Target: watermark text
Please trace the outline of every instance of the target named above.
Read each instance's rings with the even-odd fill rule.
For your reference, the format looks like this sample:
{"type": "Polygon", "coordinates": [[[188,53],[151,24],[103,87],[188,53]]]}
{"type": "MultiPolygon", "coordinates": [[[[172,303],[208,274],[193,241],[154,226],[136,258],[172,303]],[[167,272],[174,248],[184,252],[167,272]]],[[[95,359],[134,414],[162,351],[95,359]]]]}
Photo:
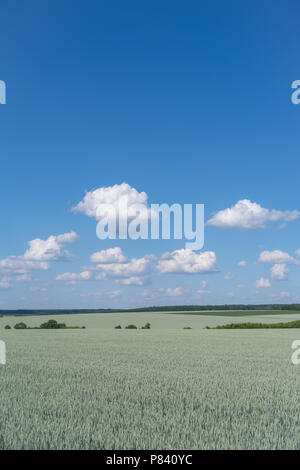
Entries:
{"type": "Polygon", "coordinates": [[[185,249],[196,250],[201,250],[204,245],[204,204],[186,204],[182,205],[175,203],[170,206],[167,204],[153,204],[149,207],[143,204],[138,203],[129,205],[126,200],[122,199],[117,205],[113,204],[99,204],[97,211],[97,218],[98,222],[96,232],[98,238],[102,240],[109,239],[132,239],[130,240],[147,239],[156,240],[161,239],[168,240],[172,239],[181,240],[186,240],[185,249]]]}
{"type": "Polygon", "coordinates": [[[6,104],[6,85],[4,81],[0,80],[0,104],[6,104]]]}

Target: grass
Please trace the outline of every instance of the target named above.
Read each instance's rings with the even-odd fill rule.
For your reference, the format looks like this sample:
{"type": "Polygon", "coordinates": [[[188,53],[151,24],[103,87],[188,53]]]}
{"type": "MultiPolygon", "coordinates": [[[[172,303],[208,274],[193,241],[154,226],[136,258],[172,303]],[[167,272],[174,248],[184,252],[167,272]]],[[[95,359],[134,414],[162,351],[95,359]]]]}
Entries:
{"type": "Polygon", "coordinates": [[[147,315],[141,316],[124,314],[106,318],[83,315],[87,330],[31,330],[26,332],[2,329],[8,319],[0,320],[0,338],[7,343],[7,365],[0,367],[1,396],[0,401],[0,447],[10,449],[299,449],[299,408],[298,389],[300,368],[291,364],[291,344],[297,337],[297,330],[242,330],[238,333],[230,330],[203,330],[209,320],[212,327],[218,318],[202,317],[184,316],[147,315]],[[137,318],[144,324],[151,319],[151,331],[140,330],[130,331],[113,329],[121,318],[123,323],[136,322],[137,318]],[[190,323],[193,329],[188,332],[182,329],[190,323]]]}

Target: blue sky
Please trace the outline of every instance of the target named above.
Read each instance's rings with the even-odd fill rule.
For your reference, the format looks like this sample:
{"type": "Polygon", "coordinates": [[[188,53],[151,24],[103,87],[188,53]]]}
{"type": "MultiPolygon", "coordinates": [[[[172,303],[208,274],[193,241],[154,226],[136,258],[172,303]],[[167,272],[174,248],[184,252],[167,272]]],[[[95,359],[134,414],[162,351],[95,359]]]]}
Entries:
{"type": "Polygon", "coordinates": [[[298,2],[245,1],[207,2],[151,1],[29,1],[6,0],[1,3],[1,55],[0,78],[7,84],[7,105],[0,105],[1,206],[0,259],[0,308],[128,307],[159,304],[191,304],[300,302],[299,216],[295,212],[290,222],[287,211],[299,211],[299,143],[300,107],[291,103],[291,82],[300,78],[298,55],[300,8],[298,2]],[[206,221],[221,211],[235,207],[234,212],[220,213],[216,223],[206,226],[204,249],[184,265],[184,240],[100,241],[96,236],[96,219],[70,210],[89,192],[124,183],[148,195],[148,203],[205,203],[206,221]],[[90,262],[93,253],[117,247],[112,257],[111,271],[90,262]],[[159,270],[161,259],[167,251],[177,267],[169,272],[159,270]],[[201,264],[207,251],[215,254],[216,262],[206,272],[201,264]],[[258,213],[251,218],[245,207],[235,206],[240,200],[250,200],[249,212],[258,207],[258,213]],[[144,272],[139,273],[131,259],[146,260],[144,272]],[[36,242],[30,252],[28,242],[48,239],[48,243],[36,242]],[[84,280],[79,274],[91,270],[90,278],[84,280]],[[247,261],[247,266],[238,266],[239,261],[247,261]],[[64,273],[73,274],[59,281],[64,273]],[[75,236],[56,237],[75,232],[75,236]]]}

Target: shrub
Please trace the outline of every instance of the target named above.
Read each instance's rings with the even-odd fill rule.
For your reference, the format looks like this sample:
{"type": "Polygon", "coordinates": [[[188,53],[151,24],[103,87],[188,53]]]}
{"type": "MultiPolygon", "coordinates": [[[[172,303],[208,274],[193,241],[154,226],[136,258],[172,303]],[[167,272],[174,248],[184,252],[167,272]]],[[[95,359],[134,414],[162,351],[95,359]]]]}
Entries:
{"type": "Polygon", "coordinates": [[[290,322],[270,323],[265,324],[263,323],[256,323],[252,322],[240,323],[234,323],[222,325],[219,325],[212,329],[271,329],[300,328],[300,320],[295,320],[290,322]]]}
{"type": "Polygon", "coordinates": [[[9,330],[7,329],[11,329],[11,326],[10,325],[6,325],[5,328],[5,329],[9,330]]]}
{"type": "Polygon", "coordinates": [[[16,329],[27,329],[27,325],[23,322],[19,322],[21,323],[17,323],[14,327],[16,329]]]}
{"type": "Polygon", "coordinates": [[[52,319],[40,325],[40,328],[43,329],[62,329],[66,328],[66,324],[64,323],[58,323],[56,320],[52,319]]]}
{"type": "Polygon", "coordinates": [[[121,325],[118,325],[114,328],[117,329],[122,329],[121,325]]]}
{"type": "Polygon", "coordinates": [[[141,328],[144,329],[150,329],[151,328],[151,324],[148,322],[141,328]]]}
{"type": "Polygon", "coordinates": [[[137,329],[137,326],[133,324],[130,324],[126,326],[125,329],[137,329]]]}
{"type": "Polygon", "coordinates": [[[188,326],[189,327],[184,327],[183,329],[187,330],[188,328],[188,330],[192,329],[192,328],[188,326]]]}

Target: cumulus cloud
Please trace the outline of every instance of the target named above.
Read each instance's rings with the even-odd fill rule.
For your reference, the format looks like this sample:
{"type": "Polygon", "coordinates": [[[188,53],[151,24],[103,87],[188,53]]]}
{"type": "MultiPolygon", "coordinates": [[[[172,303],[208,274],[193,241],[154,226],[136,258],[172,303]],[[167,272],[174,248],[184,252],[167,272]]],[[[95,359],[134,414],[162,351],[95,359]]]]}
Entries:
{"type": "Polygon", "coordinates": [[[117,279],[116,282],[123,285],[129,285],[142,286],[145,284],[146,280],[146,278],[136,276],[132,276],[134,277],[131,277],[123,279],[117,279]]]}
{"type": "Polygon", "coordinates": [[[80,273],[75,273],[67,272],[57,275],[56,278],[57,281],[63,281],[68,283],[69,284],[75,284],[77,281],[82,280],[90,280],[92,276],[92,273],[89,271],[83,271],[80,273]]]}
{"type": "Polygon", "coordinates": [[[201,296],[208,295],[212,293],[210,290],[204,289],[199,289],[198,291],[197,289],[197,294],[201,296]]]}
{"type": "Polygon", "coordinates": [[[95,292],[83,293],[79,293],[80,297],[94,297],[98,299],[106,297],[113,299],[120,297],[123,293],[123,291],[119,290],[112,290],[114,291],[95,292]]]}
{"type": "Polygon", "coordinates": [[[289,270],[288,269],[286,264],[275,264],[270,270],[270,274],[272,279],[277,280],[286,280],[288,275],[289,270]]]}
{"type": "Polygon", "coordinates": [[[122,251],[120,247],[113,247],[115,248],[110,248],[106,250],[102,250],[98,252],[92,254],[90,258],[91,262],[96,263],[103,264],[124,263],[126,260],[126,258],[122,251]]]}
{"type": "Polygon", "coordinates": [[[271,286],[271,284],[269,280],[270,279],[264,278],[263,277],[261,278],[260,279],[256,281],[255,286],[257,288],[270,288],[271,286]]]}
{"type": "Polygon", "coordinates": [[[260,263],[282,264],[300,264],[299,262],[287,253],[280,250],[276,250],[272,251],[264,251],[260,253],[258,261],[260,263]]]}
{"type": "Polygon", "coordinates": [[[77,240],[78,236],[75,232],[71,232],[56,236],[52,235],[45,240],[37,238],[28,242],[29,247],[22,256],[10,256],[1,260],[0,261],[0,272],[4,272],[19,275],[25,274],[32,270],[46,270],[50,268],[52,262],[55,261],[68,259],[70,255],[67,251],[62,248],[66,245],[73,243],[77,240]]]}
{"type": "Polygon", "coordinates": [[[47,288],[43,287],[31,287],[29,288],[30,292],[46,292],[47,290],[47,288]]]}
{"type": "Polygon", "coordinates": [[[192,250],[186,249],[181,249],[169,253],[165,253],[158,261],[157,266],[158,270],[162,273],[183,273],[194,274],[216,272],[218,271],[216,265],[216,254],[210,251],[204,252],[198,254],[192,250]]]}
{"type": "Polygon", "coordinates": [[[56,236],[52,235],[48,239],[44,240],[38,238],[28,242],[29,248],[23,256],[23,260],[36,261],[55,261],[65,257],[69,257],[68,252],[62,251],[62,246],[74,243],[78,239],[78,235],[74,232],[70,232],[56,236]]]}
{"type": "Polygon", "coordinates": [[[114,299],[120,297],[123,293],[123,291],[119,290],[112,290],[114,291],[109,291],[105,293],[109,298],[114,299]]]}
{"type": "Polygon", "coordinates": [[[97,264],[96,268],[101,271],[100,275],[96,278],[100,279],[104,279],[108,277],[117,278],[124,278],[122,277],[130,278],[138,276],[143,276],[149,273],[151,264],[151,260],[144,257],[141,258],[134,258],[124,263],[101,263],[97,264]]]}
{"type": "Polygon", "coordinates": [[[247,266],[247,262],[243,260],[239,262],[238,261],[238,266],[241,267],[246,267],[247,266]]]}
{"type": "Polygon", "coordinates": [[[5,280],[2,279],[0,282],[0,289],[9,289],[11,286],[9,282],[5,280]]]}
{"type": "Polygon", "coordinates": [[[245,230],[262,229],[270,222],[290,222],[298,219],[300,215],[300,211],[296,210],[288,211],[280,211],[273,209],[271,210],[264,208],[260,205],[247,199],[238,201],[233,207],[218,211],[209,221],[208,219],[207,225],[223,228],[241,229],[245,230]]]}
{"type": "Polygon", "coordinates": [[[283,291],[278,294],[272,295],[275,297],[277,297],[281,299],[290,297],[290,293],[285,291],[283,291]]]}
{"type": "Polygon", "coordinates": [[[126,206],[129,217],[136,214],[135,213],[134,205],[139,204],[142,210],[140,216],[148,219],[151,215],[151,210],[148,206],[148,195],[144,192],[139,192],[128,184],[124,182],[121,184],[116,184],[112,186],[98,188],[92,191],[87,191],[82,201],[79,202],[76,206],[72,208],[72,211],[82,213],[97,220],[101,220],[100,208],[108,204],[115,209],[115,213],[121,220],[124,215],[122,211],[126,206]]]}
{"type": "Polygon", "coordinates": [[[141,286],[148,282],[149,282],[149,277],[153,269],[153,265],[157,258],[153,255],[145,255],[144,257],[140,258],[127,259],[120,247],[105,249],[91,255],[90,259],[95,265],[89,269],[101,272],[94,278],[97,280],[101,280],[109,278],[113,278],[115,282],[124,285],[132,285],[141,286]]]}
{"type": "Polygon", "coordinates": [[[230,280],[234,279],[234,275],[230,272],[228,272],[224,277],[225,280],[230,280]]]}
{"type": "Polygon", "coordinates": [[[172,288],[160,289],[160,291],[164,293],[167,297],[178,297],[184,295],[187,291],[185,290],[181,287],[175,287],[177,288],[172,288]]]}
{"type": "Polygon", "coordinates": [[[18,282],[30,282],[32,280],[30,274],[26,273],[18,275],[17,275],[15,279],[17,283],[18,282]]]}
{"type": "Polygon", "coordinates": [[[50,262],[43,262],[31,261],[25,260],[23,256],[10,256],[6,258],[1,260],[0,261],[0,272],[3,272],[15,274],[22,274],[32,270],[47,270],[50,266],[50,262]]]}

